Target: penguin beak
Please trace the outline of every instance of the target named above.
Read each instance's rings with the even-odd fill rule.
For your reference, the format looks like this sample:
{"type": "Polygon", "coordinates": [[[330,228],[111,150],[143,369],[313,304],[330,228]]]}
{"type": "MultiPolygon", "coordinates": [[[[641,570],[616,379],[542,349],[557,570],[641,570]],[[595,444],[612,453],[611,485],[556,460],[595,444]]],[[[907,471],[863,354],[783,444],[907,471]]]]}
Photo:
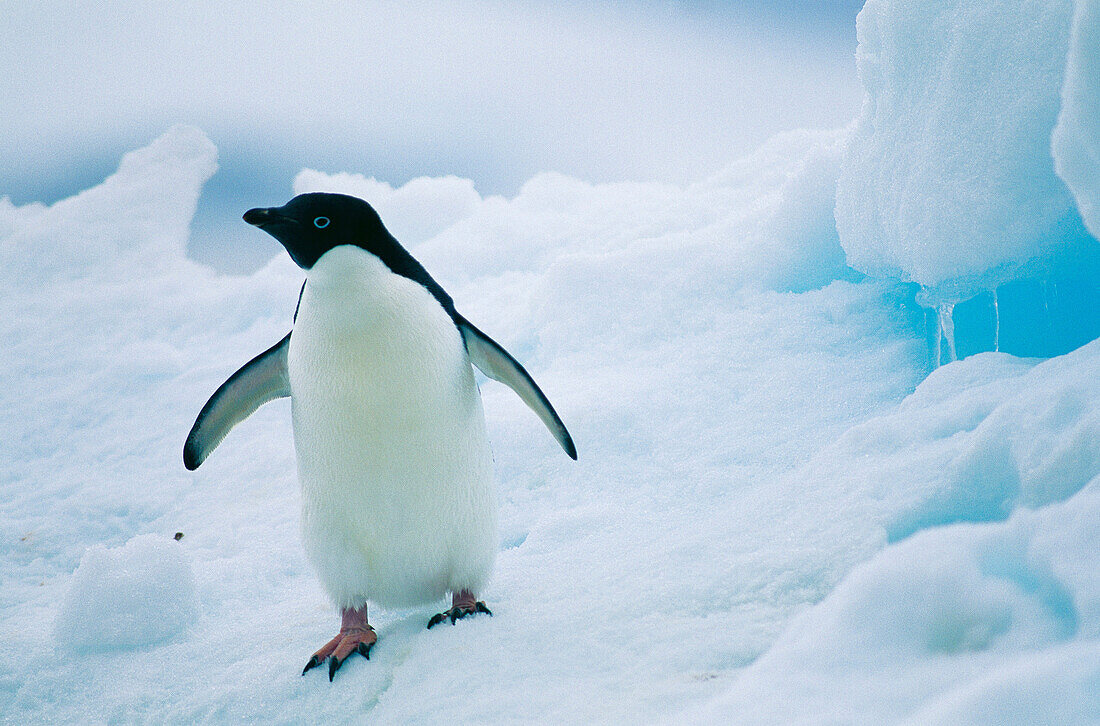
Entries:
{"type": "Polygon", "coordinates": [[[242,219],[247,223],[261,228],[264,224],[272,221],[272,214],[270,209],[266,208],[254,208],[245,212],[242,219]]]}
{"type": "Polygon", "coordinates": [[[301,239],[301,223],[296,218],[285,213],[282,207],[274,208],[256,208],[248,210],[243,216],[244,221],[261,229],[271,235],[287,250],[294,262],[304,269],[309,269],[309,265],[302,264],[300,250],[303,243],[301,239]]]}
{"type": "Polygon", "coordinates": [[[243,220],[247,223],[262,228],[266,225],[277,222],[282,222],[295,221],[281,213],[280,208],[255,208],[248,210],[243,216],[243,220]]]}

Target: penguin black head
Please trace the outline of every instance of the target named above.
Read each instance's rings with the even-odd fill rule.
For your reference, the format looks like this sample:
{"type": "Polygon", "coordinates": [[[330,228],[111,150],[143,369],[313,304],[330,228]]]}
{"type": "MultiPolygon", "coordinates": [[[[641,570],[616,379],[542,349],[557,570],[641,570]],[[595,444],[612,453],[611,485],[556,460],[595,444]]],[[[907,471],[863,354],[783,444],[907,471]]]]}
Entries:
{"type": "Polygon", "coordinates": [[[451,298],[386,229],[376,211],[364,200],[347,195],[331,193],[307,193],[295,197],[282,207],[250,209],[243,216],[244,221],[260,228],[274,237],[284,246],[296,264],[307,271],[330,249],[343,245],[352,245],[362,248],[379,258],[393,272],[423,285],[456,321],[458,316],[451,298]]]}
{"type": "Polygon", "coordinates": [[[306,270],[310,269],[324,253],[336,246],[349,244],[361,247],[385,260],[401,247],[384,227],[378,214],[367,202],[352,196],[332,193],[307,193],[295,197],[282,207],[250,209],[243,216],[244,221],[260,228],[274,237],[284,246],[296,264],[306,270]]]}

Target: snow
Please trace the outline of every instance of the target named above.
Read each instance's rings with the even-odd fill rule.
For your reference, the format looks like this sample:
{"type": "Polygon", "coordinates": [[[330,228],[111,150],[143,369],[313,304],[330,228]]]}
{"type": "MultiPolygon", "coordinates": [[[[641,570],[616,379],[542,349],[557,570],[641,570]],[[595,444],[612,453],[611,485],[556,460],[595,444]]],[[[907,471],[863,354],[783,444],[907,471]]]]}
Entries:
{"type": "Polygon", "coordinates": [[[749,667],[728,693],[687,718],[699,723],[909,723],[916,724],[1095,723],[1100,716],[1100,645],[1097,641],[1096,573],[1100,560],[1094,543],[1100,534],[1100,476],[1071,499],[1038,512],[1021,510],[1007,521],[995,524],[962,524],[925,531],[887,549],[858,567],[821,603],[797,617],[767,653],[749,667]]]}
{"type": "Polygon", "coordinates": [[[479,198],[469,181],[453,178],[415,179],[396,191],[383,182],[353,174],[326,175],[312,170],[302,171],[294,181],[294,192],[327,191],[356,195],[373,203],[397,238],[427,242],[417,252],[462,280],[510,270],[527,272],[544,265],[551,256],[573,257],[613,252],[624,257],[665,254],[670,258],[660,270],[674,276],[660,285],[699,284],[702,276],[778,290],[806,290],[849,276],[832,219],[835,181],[843,147],[844,133],[800,131],[778,135],[753,154],[710,178],[685,188],[658,184],[624,183],[593,185],[555,173],[543,173],[527,182],[515,199],[479,198]],[[742,234],[737,245],[721,244],[722,235],[742,234]]]}
{"type": "Polygon", "coordinates": [[[1052,140],[1052,152],[1056,170],[1075,197],[1078,208],[1094,237],[1100,237],[1100,89],[1094,81],[1100,73],[1100,4],[1094,0],[1077,0],[1063,88],[1061,109],[1052,140]]]}
{"type": "Polygon", "coordinates": [[[1095,375],[1100,366],[1100,340],[1073,353],[1043,362],[989,352],[937,369],[893,410],[854,426],[774,487],[772,496],[796,502],[807,521],[788,535],[786,545],[793,550],[802,532],[812,532],[822,567],[832,568],[837,585],[820,604],[795,617],[770,650],[748,667],[725,695],[692,713],[687,722],[804,723],[926,723],[1085,723],[1100,718],[1100,702],[1095,687],[1100,674],[1100,558],[1094,545],[1100,532],[1100,389],[1095,375]],[[1041,686],[1041,694],[1015,711],[999,697],[1005,681],[1041,686]],[[1064,693],[1044,682],[1051,677],[1066,680],[1064,693]]]}
{"type": "Polygon", "coordinates": [[[500,556],[484,598],[495,614],[428,631],[423,625],[444,603],[403,611],[370,610],[380,640],[368,660],[353,658],[330,685],[320,672],[298,675],[310,654],[335,634],[339,622],[305,561],[298,537],[299,503],[287,400],[270,403],[234,430],[198,472],[183,469],[181,445],[203,401],[232,371],[289,330],[302,274],[284,254],[249,276],[222,275],[187,258],[189,226],[218,152],[200,130],[179,126],[128,156],[104,183],[54,205],[0,203],[0,365],[11,381],[0,400],[0,573],[0,720],[11,722],[376,721],[382,723],[1100,723],[1100,347],[1087,304],[1100,276],[1087,255],[1088,192],[1064,163],[1094,114],[1068,100],[1081,85],[1091,4],[1056,3],[937,5],[871,0],[860,17],[860,66],[869,96],[863,116],[848,130],[787,132],[697,184],[590,183],[551,172],[532,177],[514,197],[482,196],[468,179],[423,177],[398,188],[361,174],[301,171],[292,189],[352,192],[369,200],[472,320],[525,363],[569,426],[581,458],[570,462],[514,393],[490,380],[481,383],[500,496],[500,556]],[[1011,355],[1050,320],[1051,300],[1028,292],[1057,281],[1066,308],[1059,355],[1011,355]],[[949,334],[959,358],[934,369],[928,333],[949,334]],[[998,321],[980,345],[974,306],[983,299],[998,321]],[[1077,289],[1069,298],[1064,266],[1074,258],[1077,289]],[[952,228],[982,231],[981,242],[947,235],[952,228]]]}
{"type": "Polygon", "coordinates": [[[90,651],[132,648],[160,643],[178,634],[197,619],[197,606],[194,579],[188,560],[181,547],[167,537],[145,534],[133,538],[120,548],[108,549],[101,545],[90,547],[83,555],[61,604],[53,638],[65,649],[90,651]]]}

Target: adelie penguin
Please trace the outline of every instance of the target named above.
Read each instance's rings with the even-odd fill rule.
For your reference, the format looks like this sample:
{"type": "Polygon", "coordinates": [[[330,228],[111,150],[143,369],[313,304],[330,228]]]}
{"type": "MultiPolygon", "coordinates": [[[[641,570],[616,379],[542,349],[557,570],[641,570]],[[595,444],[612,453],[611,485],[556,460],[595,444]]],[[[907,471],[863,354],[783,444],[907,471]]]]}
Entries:
{"type": "Polygon", "coordinates": [[[306,274],[290,334],[232,374],[203,407],[186,441],[183,460],[190,471],[198,467],[234,426],[268,400],[290,396],[302,502],[302,536],[307,556],[342,617],[340,633],[311,656],[302,674],[328,660],[330,680],[348,656],[356,652],[368,657],[377,635],[367,621],[367,604],[401,608],[433,602],[451,593],[453,607],[429,619],[428,626],[490,611],[477,597],[490,575],[497,549],[496,510],[491,459],[481,401],[471,365],[509,386],[532,408],[573,460],[577,452],[565,426],[534,380],[509,353],[458,313],[450,296],[384,227],[376,211],[363,200],[339,194],[301,194],[282,207],[250,209],[243,219],[275,237],[306,274]]]}

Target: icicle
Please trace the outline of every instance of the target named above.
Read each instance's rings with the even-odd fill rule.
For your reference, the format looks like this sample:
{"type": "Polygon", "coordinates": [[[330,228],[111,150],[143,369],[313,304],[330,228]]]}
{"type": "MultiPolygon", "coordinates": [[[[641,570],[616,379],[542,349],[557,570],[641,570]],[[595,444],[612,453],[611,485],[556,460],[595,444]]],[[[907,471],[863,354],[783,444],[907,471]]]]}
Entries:
{"type": "Polygon", "coordinates": [[[992,290],[993,300],[994,322],[995,325],[994,334],[994,351],[999,352],[999,328],[1000,324],[998,295],[996,287],[992,290]]]}
{"type": "Polygon", "coordinates": [[[935,328],[935,342],[933,347],[934,353],[934,362],[933,369],[939,369],[941,362],[942,330],[937,316],[935,328]]]}
{"type": "MultiPolygon", "coordinates": [[[[954,333],[954,325],[952,316],[953,310],[953,304],[946,303],[942,303],[937,307],[938,315],[938,329],[947,343],[948,363],[957,360],[954,333]]],[[[937,368],[939,364],[939,356],[937,355],[937,368]]],[[[938,333],[937,338],[939,343],[940,336],[938,333]]],[[[939,347],[937,344],[937,354],[939,353],[939,347]]]]}

